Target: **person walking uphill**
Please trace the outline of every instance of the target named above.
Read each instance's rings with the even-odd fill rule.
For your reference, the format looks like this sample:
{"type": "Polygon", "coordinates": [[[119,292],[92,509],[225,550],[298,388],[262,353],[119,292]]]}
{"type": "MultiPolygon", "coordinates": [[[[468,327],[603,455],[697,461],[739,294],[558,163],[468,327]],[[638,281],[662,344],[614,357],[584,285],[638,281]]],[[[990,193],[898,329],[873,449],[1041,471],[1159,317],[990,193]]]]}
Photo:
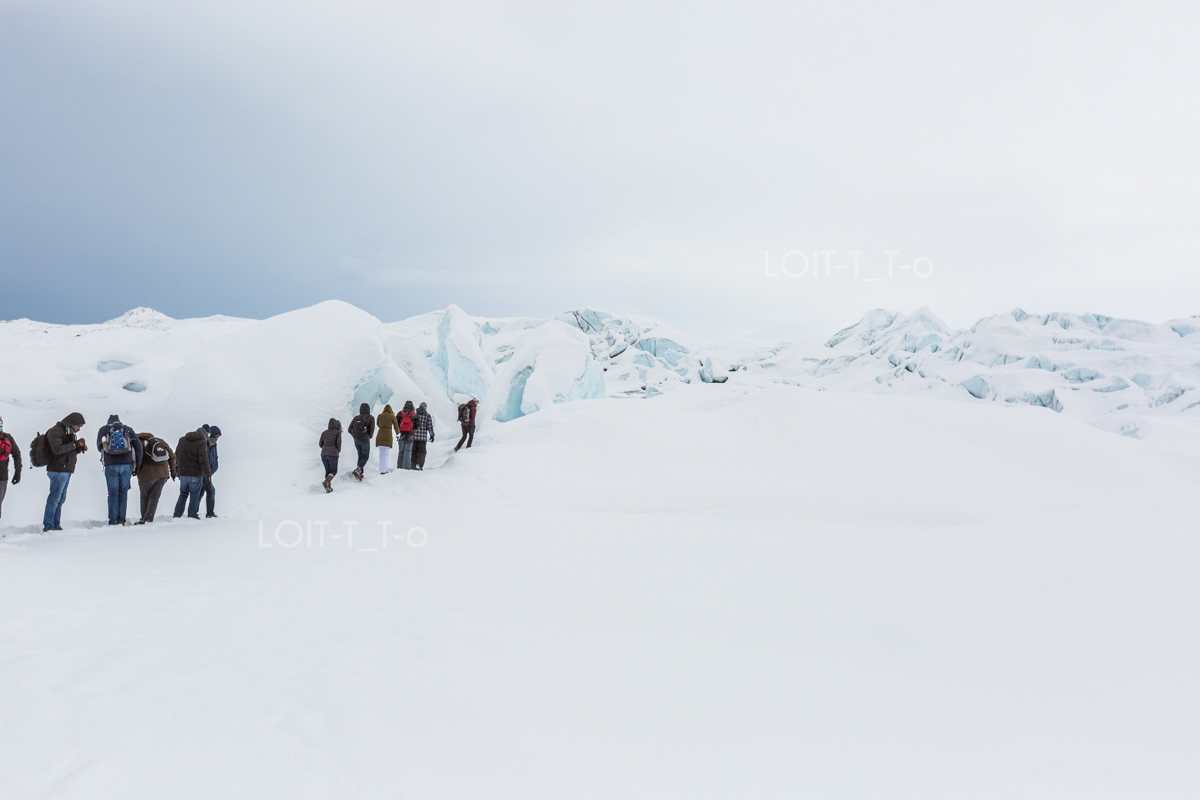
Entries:
{"type": "Polygon", "coordinates": [[[395,415],[390,405],[385,405],[383,412],[377,417],[378,430],[375,442],[379,452],[379,469],[381,474],[388,474],[390,463],[390,454],[393,444],[393,432],[397,430],[397,424],[395,415]]]}
{"type": "Polygon", "coordinates": [[[3,420],[0,418],[0,511],[10,481],[9,467],[10,461],[14,467],[11,477],[11,484],[15,485],[20,482],[22,466],[21,451],[12,436],[4,431],[3,420]]]}
{"type": "Polygon", "coordinates": [[[423,470],[426,457],[428,443],[434,441],[433,419],[427,410],[427,404],[422,402],[416,412],[414,421],[413,434],[413,444],[412,467],[417,470],[423,470]]]}
{"type": "Polygon", "coordinates": [[[360,413],[351,420],[348,430],[354,442],[357,453],[357,467],[352,473],[360,482],[364,477],[363,469],[369,460],[370,452],[370,440],[375,432],[375,419],[371,412],[371,406],[367,403],[362,403],[359,408],[360,413]]]}
{"type": "Polygon", "coordinates": [[[338,464],[342,443],[341,437],[342,431],[340,421],[335,418],[331,418],[328,423],[328,428],[320,435],[318,443],[321,449],[321,459],[325,469],[325,477],[323,485],[327,493],[332,492],[331,484],[338,470],[338,464]]]}
{"type": "Polygon", "coordinates": [[[463,447],[465,441],[467,449],[471,447],[473,443],[473,438],[476,427],[476,412],[478,404],[477,399],[473,398],[467,403],[459,406],[458,411],[459,422],[461,423],[462,431],[462,436],[454,449],[455,453],[463,447]]]}
{"type": "Polygon", "coordinates": [[[96,448],[101,452],[108,495],[108,525],[126,525],[127,499],[132,477],[140,468],[143,457],[143,449],[141,441],[132,428],[122,423],[117,414],[112,414],[107,423],[97,431],[96,448]]]}
{"type": "Polygon", "coordinates": [[[215,488],[213,484],[213,477],[219,466],[217,447],[217,443],[221,435],[220,427],[204,424],[201,429],[204,433],[206,438],[207,452],[210,468],[209,475],[205,480],[201,490],[201,496],[205,498],[206,504],[206,518],[215,518],[215,488]]]}
{"type": "MultiPolygon", "coordinates": [[[[70,480],[76,465],[78,454],[87,452],[87,443],[76,436],[86,423],[82,414],[73,412],[50,428],[43,437],[35,438],[35,444],[43,443],[50,489],[45,508],[43,523],[43,532],[62,530],[61,514],[70,480]]],[[[39,461],[31,454],[31,459],[35,464],[39,461]]]]}
{"type": "Polygon", "coordinates": [[[177,468],[180,485],[180,494],[175,507],[174,518],[182,517],[186,503],[189,518],[199,519],[199,510],[202,490],[206,479],[211,476],[211,467],[208,453],[207,436],[202,428],[188,433],[178,441],[176,450],[177,468]]]}
{"type": "Polygon", "coordinates": [[[143,455],[141,468],[137,472],[140,500],[140,518],[136,525],[141,525],[154,520],[161,494],[168,479],[175,480],[177,476],[177,462],[175,453],[170,449],[165,440],[155,437],[152,433],[137,433],[142,445],[143,455]]]}
{"type": "Polygon", "coordinates": [[[411,400],[406,402],[397,421],[397,427],[399,432],[397,468],[407,470],[412,468],[412,458],[414,442],[413,437],[414,420],[416,412],[411,400]]]}

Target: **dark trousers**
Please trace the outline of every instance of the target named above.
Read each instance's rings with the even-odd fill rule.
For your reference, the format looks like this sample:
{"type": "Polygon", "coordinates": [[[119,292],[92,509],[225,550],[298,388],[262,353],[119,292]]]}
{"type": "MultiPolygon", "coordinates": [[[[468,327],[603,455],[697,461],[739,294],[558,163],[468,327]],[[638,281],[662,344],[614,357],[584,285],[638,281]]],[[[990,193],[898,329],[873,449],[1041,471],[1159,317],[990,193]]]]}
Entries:
{"type": "Polygon", "coordinates": [[[462,448],[466,441],[466,447],[471,447],[473,442],[473,437],[475,430],[475,425],[466,423],[462,423],[462,436],[456,446],[455,450],[462,448]]]}
{"type": "Polygon", "coordinates": [[[140,506],[140,518],[143,523],[153,522],[162,491],[168,479],[164,477],[147,482],[139,482],[140,506]]]}
{"type": "Polygon", "coordinates": [[[423,441],[414,441],[412,455],[412,469],[423,469],[425,462],[427,450],[427,442],[423,441]]]}
{"type": "Polygon", "coordinates": [[[9,482],[7,478],[0,482],[0,509],[2,509],[2,505],[7,489],[9,482]]]}
{"type": "Polygon", "coordinates": [[[354,440],[355,447],[357,452],[357,465],[356,470],[361,474],[365,466],[368,462],[370,458],[371,446],[369,441],[362,441],[354,440]]]}
{"type": "Polygon", "coordinates": [[[412,469],[412,455],[414,441],[410,438],[401,438],[397,443],[398,456],[397,459],[397,469],[412,469]]]}
{"type": "Polygon", "coordinates": [[[201,477],[179,476],[180,493],[174,513],[175,518],[182,517],[186,503],[189,518],[199,518],[199,509],[202,489],[205,479],[201,477]]]}
{"type": "Polygon", "coordinates": [[[321,459],[323,465],[327,476],[333,476],[337,474],[339,457],[337,456],[322,456],[321,459]]]}
{"type": "Polygon", "coordinates": [[[205,499],[206,507],[207,516],[213,516],[215,513],[215,488],[213,484],[211,476],[204,479],[203,485],[200,492],[200,496],[205,499]]]}

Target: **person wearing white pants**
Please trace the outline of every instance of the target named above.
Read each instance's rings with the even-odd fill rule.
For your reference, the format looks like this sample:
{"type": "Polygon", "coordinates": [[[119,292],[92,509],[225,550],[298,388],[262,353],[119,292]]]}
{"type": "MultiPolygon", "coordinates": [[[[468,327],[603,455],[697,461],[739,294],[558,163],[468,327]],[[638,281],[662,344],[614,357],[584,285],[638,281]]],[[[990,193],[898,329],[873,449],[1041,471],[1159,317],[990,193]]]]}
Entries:
{"type": "Polygon", "coordinates": [[[381,474],[388,474],[390,467],[390,456],[394,441],[393,434],[399,430],[394,412],[390,404],[385,406],[383,412],[377,416],[377,432],[375,442],[378,449],[379,461],[379,470],[381,474]]]}

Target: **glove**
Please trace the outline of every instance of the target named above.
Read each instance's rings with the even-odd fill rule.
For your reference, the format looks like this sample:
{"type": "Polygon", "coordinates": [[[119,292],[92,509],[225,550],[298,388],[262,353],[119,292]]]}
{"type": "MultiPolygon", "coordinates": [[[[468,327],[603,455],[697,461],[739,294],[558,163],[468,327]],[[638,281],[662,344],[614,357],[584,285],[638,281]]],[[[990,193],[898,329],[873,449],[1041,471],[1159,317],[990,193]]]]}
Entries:
{"type": "Polygon", "coordinates": [[[21,471],[16,471],[12,479],[12,484],[14,485],[19,484],[21,477],[21,471]]]}

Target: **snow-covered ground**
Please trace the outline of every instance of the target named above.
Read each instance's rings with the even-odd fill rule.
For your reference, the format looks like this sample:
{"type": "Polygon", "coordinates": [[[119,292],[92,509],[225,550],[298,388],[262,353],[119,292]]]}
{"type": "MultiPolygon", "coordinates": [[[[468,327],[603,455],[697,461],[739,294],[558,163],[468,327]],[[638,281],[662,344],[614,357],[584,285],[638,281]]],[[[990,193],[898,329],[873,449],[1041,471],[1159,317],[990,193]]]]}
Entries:
{"type": "Polygon", "coordinates": [[[1200,791],[1200,640],[1196,487],[1200,477],[1193,336],[1169,326],[1124,327],[1095,317],[991,318],[964,332],[949,331],[930,314],[871,315],[828,345],[714,346],[650,320],[579,311],[551,319],[473,319],[457,308],[387,325],[345,304],[329,303],[260,322],[222,318],[173,322],[145,309],[95,327],[0,322],[0,416],[21,445],[71,410],[85,413],[89,438],[110,412],[172,441],[204,422],[222,426],[218,521],[170,520],[171,486],[153,526],[105,528],[102,470],[93,451],[82,457],[64,509],[65,533],[40,534],[45,474],[28,468],[4,501],[0,552],[0,797],[129,798],[467,797],[1192,798],[1200,791]],[[322,492],[316,437],[331,414],[346,422],[358,402],[428,401],[439,421],[428,472],[347,479],[349,451],[332,495],[322,492]],[[456,435],[454,404],[472,392],[483,400],[477,446],[442,462],[456,435]],[[1065,376],[1074,368],[1102,373],[1083,382],[1065,376]],[[1051,388],[1059,405],[1029,402],[1051,388]],[[1085,395],[1123,378],[1130,387],[1085,395]],[[1157,404],[1171,380],[1182,391],[1157,404]]]}

